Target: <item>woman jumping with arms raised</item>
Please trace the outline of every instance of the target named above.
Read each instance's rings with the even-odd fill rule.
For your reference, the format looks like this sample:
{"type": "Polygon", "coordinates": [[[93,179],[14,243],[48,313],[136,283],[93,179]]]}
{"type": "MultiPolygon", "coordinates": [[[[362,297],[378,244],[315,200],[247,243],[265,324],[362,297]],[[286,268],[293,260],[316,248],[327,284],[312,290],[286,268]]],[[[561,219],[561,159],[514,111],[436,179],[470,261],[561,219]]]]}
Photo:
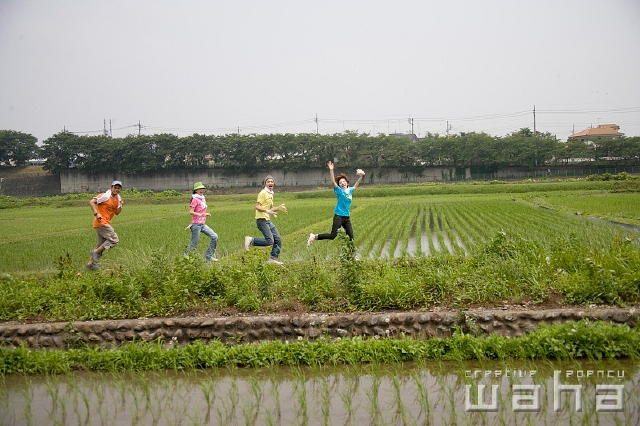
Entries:
{"type": "Polygon", "coordinates": [[[337,198],[337,203],[334,211],[333,224],[331,233],[317,234],[310,233],[307,242],[308,247],[315,240],[332,240],[336,238],[338,229],[343,226],[350,240],[354,238],[352,226],[350,219],[350,209],[353,191],[358,187],[362,180],[365,173],[362,169],[357,169],[356,173],[359,177],[354,186],[350,187],[348,177],[343,173],[335,178],[334,173],[334,165],[330,160],[327,164],[329,169],[331,178],[337,198]]]}

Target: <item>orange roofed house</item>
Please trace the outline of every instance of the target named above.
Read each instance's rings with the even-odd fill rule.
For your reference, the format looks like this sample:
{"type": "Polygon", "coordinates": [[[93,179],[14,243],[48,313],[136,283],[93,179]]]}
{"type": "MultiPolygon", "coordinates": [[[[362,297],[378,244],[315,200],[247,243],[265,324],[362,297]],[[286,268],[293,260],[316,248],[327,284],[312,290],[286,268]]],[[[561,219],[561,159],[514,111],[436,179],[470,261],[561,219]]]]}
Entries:
{"type": "Polygon", "coordinates": [[[589,128],[580,132],[573,134],[568,137],[568,140],[579,140],[583,142],[591,142],[595,141],[599,139],[610,138],[620,138],[625,135],[619,131],[620,127],[616,124],[603,124],[596,127],[589,128]]]}

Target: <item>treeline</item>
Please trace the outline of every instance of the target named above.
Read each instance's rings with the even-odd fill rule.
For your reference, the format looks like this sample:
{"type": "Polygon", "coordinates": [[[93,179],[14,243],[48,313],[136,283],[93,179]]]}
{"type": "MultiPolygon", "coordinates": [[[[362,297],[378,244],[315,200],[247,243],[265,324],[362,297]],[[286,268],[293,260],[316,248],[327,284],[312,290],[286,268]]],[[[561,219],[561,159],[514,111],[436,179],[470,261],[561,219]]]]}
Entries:
{"type": "Polygon", "coordinates": [[[63,131],[47,139],[38,148],[34,136],[12,131],[1,131],[0,163],[23,164],[30,158],[46,158],[44,168],[54,174],[73,167],[88,173],[116,172],[129,174],[167,170],[218,168],[240,171],[259,169],[275,169],[296,170],[324,165],[326,161],[335,159],[341,166],[366,168],[389,167],[411,169],[429,166],[470,167],[474,173],[491,172],[508,167],[530,167],[585,163],[627,166],[640,164],[640,137],[598,140],[597,144],[575,141],[561,142],[549,133],[533,133],[529,128],[523,128],[504,137],[497,137],[482,133],[470,133],[448,137],[430,134],[420,140],[390,135],[372,135],[350,131],[331,135],[307,134],[194,135],[183,137],[170,134],[132,135],[122,138],[113,138],[106,136],[82,136],[63,131]],[[21,149],[11,149],[12,143],[21,149]]]}

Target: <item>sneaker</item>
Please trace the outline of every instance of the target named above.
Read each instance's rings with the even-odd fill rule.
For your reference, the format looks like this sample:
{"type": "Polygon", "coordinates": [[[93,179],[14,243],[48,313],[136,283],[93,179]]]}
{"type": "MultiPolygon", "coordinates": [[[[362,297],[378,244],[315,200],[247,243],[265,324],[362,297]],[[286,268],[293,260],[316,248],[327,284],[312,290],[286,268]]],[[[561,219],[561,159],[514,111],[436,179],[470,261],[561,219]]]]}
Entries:
{"type": "Polygon", "coordinates": [[[244,246],[245,250],[245,251],[249,251],[251,246],[253,245],[253,237],[247,236],[245,236],[244,246]]]}
{"type": "Polygon", "coordinates": [[[93,263],[89,263],[85,265],[85,268],[89,270],[97,271],[99,269],[97,265],[93,263]]]}
{"type": "Polygon", "coordinates": [[[94,249],[93,248],[90,252],[92,260],[93,260],[93,264],[94,264],[98,263],[101,257],[101,255],[97,253],[96,253],[94,249]]]}
{"type": "Polygon", "coordinates": [[[316,239],[317,235],[310,233],[307,242],[307,246],[308,248],[315,239],[316,239]]]}
{"type": "Polygon", "coordinates": [[[207,258],[206,261],[207,262],[217,262],[219,259],[215,257],[211,258],[207,258]]]}
{"type": "Polygon", "coordinates": [[[270,258],[268,261],[268,263],[278,265],[283,265],[283,262],[279,261],[278,260],[274,258],[270,258]]]}

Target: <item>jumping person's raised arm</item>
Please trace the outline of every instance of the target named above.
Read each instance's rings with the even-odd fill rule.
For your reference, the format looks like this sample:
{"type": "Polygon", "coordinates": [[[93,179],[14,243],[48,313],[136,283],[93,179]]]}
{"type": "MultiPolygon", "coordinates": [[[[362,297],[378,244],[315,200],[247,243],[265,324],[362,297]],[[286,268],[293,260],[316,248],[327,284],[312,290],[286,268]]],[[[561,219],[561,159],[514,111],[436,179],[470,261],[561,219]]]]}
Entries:
{"type": "Polygon", "coordinates": [[[328,163],[327,163],[330,173],[331,182],[333,183],[333,187],[335,188],[338,186],[335,180],[334,171],[334,165],[332,161],[328,161],[328,163]]]}
{"type": "Polygon", "coordinates": [[[355,184],[354,185],[354,189],[358,187],[362,180],[365,173],[362,169],[358,169],[357,172],[356,172],[359,177],[355,184]]]}

